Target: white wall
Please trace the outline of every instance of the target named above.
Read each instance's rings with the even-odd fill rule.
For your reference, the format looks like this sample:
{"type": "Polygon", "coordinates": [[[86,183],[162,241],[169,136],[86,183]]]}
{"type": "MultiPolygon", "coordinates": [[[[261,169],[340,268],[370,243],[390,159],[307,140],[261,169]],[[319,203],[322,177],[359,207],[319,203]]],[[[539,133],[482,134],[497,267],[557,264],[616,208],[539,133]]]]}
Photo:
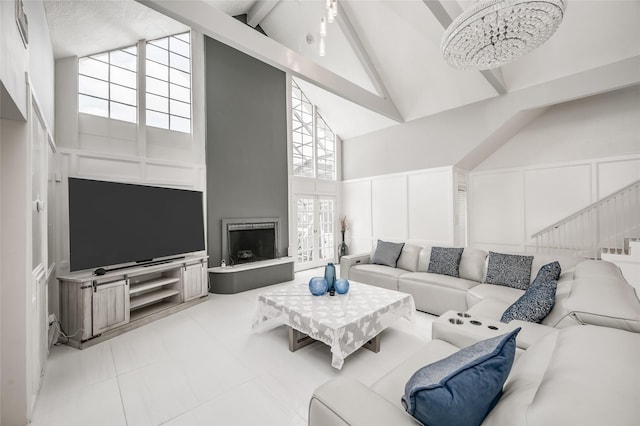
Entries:
{"type": "Polygon", "coordinates": [[[42,0],[26,0],[24,3],[25,13],[28,17],[29,25],[29,46],[28,50],[29,74],[29,79],[35,93],[46,124],[52,134],[54,133],[54,58],[44,4],[42,0]]]}
{"type": "Polygon", "coordinates": [[[388,241],[407,242],[424,245],[440,245],[449,246],[454,245],[454,226],[455,208],[453,200],[454,188],[454,170],[450,166],[425,170],[376,176],[367,178],[342,181],[343,212],[347,217],[350,229],[346,232],[346,241],[349,246],[349,252],[353,254],[368,252],[379,238],[388,241]]]}
{"type": "Polygon", "coordinates": [[[525,127],[494,153],[473,170],[476,171],[554,163],[558,162],[590,159],[640,153],[640,86],[635,86],[550,107],[534,121],[525,127]]]}
{"type": "Polygon", "coordinates": [[[0,59],[0,95],[2,118],[8,118],[25,120],[27,113],[27,96],[25,88],[26,80],[25,73],[28,69],[28,55],[16,24],[15,13],[15,1],[0,1],[0,59]]]}
{"type": "Polygon", "coordinates": [[[512,251],[533,251],[536,243],[531,240],[531,235],[635,181],[640,178],[640,88],[636,86],[551,107],[473,170],[470,176],[470,244],[485,249],[512,251]]]}
{"type": "Polygon", "coordinates": [[[440,167],[455,166],[470,169],[489,156],[502,144],[506,143],[519,130],[516,125],[526,126],[530,119],[535,118],[537,110],[579,98],[640,84],[640,75],[637,71],[637,60],[630,59],[535,86],[508,93],[504,95],[391,127],[354,138],[346,139],[343,146],[344,178],[351,179],[400,172],[440,167]],[[503,137],[497,142],[496,137],[503,137]],[[471,155],[474,161],[468,160],[471,155]]]}

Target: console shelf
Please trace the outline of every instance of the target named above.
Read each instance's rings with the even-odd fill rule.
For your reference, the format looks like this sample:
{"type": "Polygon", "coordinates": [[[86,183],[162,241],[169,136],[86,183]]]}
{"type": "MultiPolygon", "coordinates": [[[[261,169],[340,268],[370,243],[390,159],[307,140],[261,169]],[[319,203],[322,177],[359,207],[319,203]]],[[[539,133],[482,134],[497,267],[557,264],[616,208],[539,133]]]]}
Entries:
{"type": "Polygon", "coordinates": [[[144,294],[139,296],[135,296],[130,298],[130,310],[133,310],[142,306],[150,304],[179,294],[181,290],[169,289],[159,289],[144,294]]]}
{"type": "MultiPolygon", "coordinates": [[[[166,285],[176,283],[181,280],[178,278],[161,278],[159,279],[155,279],[135,284],[131,284],[129,291],[130,296],[150,290],[158,287],[162,287],[166,285]]],[[[130,307],[133,309],[133,306],[130,307]]]]}

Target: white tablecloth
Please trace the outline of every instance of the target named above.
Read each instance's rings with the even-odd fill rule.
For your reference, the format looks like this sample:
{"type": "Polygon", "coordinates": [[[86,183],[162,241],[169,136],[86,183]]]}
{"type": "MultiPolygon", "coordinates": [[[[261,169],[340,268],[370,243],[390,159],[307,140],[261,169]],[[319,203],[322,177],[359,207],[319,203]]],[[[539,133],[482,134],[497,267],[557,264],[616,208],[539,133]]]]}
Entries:
{"type": "Polygon", "coordinates": [[[256,316],[252,328],[255,333],[265,329],[270,325],[286,324],[303,333],[330,346],[332,354],[332,366],[341,370],[345,358],[377,335],[396,320],[403,317],[412,322],[415,312],[415,304],[411,295],[351,281],[349,292],[345,295],[330,296],[328,293],[322,296],[312,296],[306,283],[294,284],[278,288],[270,292],[259,295],[256,316]]]}

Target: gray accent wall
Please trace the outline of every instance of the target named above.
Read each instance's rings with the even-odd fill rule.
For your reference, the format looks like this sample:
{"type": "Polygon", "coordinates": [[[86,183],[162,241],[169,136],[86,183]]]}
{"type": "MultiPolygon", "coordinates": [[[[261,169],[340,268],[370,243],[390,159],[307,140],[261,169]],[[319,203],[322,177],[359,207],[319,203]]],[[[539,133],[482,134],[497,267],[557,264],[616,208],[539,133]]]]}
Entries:
{"type": "Polygon", "coordinates": [[[207,203],[207,241],[210,266],[220,266],[222,242],[221,229],[222,219],[273,217],[280,218],[278,249],[280,256],[286,256],[288,248],[288,198],[286,76],[284,72],[247,55],[213,39],[205,36],[206,137],[207,203]]]}

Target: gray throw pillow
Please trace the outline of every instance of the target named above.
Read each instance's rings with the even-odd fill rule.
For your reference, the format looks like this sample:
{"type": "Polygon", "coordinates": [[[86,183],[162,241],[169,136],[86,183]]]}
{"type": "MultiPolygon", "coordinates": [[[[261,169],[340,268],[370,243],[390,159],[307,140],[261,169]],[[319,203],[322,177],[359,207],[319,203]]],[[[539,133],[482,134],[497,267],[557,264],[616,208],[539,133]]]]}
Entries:
{"type": "Polygon", "coordinates": [[[514,255],[491,252],[489,252],[489,257],[487,270],[486,283],[491,284],[502,285],[522,290],[526,290],[529,286],[531,274],[531,268],[533,256],[514,255]]]}
{"type": "Polygon", "coordinates": [[[372,258],[371,263],[389,266],[395,268],[397,264],[397,261],[400,256],[404,243],[395,243],[378,240],[377,244],[376,249],[372,258]]]}
{"type": "Polygon", "coordinates": [[[451,276],[454,277],[459,277],[459,265],[464,248],[455,248],[433,247],[431,251],[430,260],[427,272],[451,276]]]}

